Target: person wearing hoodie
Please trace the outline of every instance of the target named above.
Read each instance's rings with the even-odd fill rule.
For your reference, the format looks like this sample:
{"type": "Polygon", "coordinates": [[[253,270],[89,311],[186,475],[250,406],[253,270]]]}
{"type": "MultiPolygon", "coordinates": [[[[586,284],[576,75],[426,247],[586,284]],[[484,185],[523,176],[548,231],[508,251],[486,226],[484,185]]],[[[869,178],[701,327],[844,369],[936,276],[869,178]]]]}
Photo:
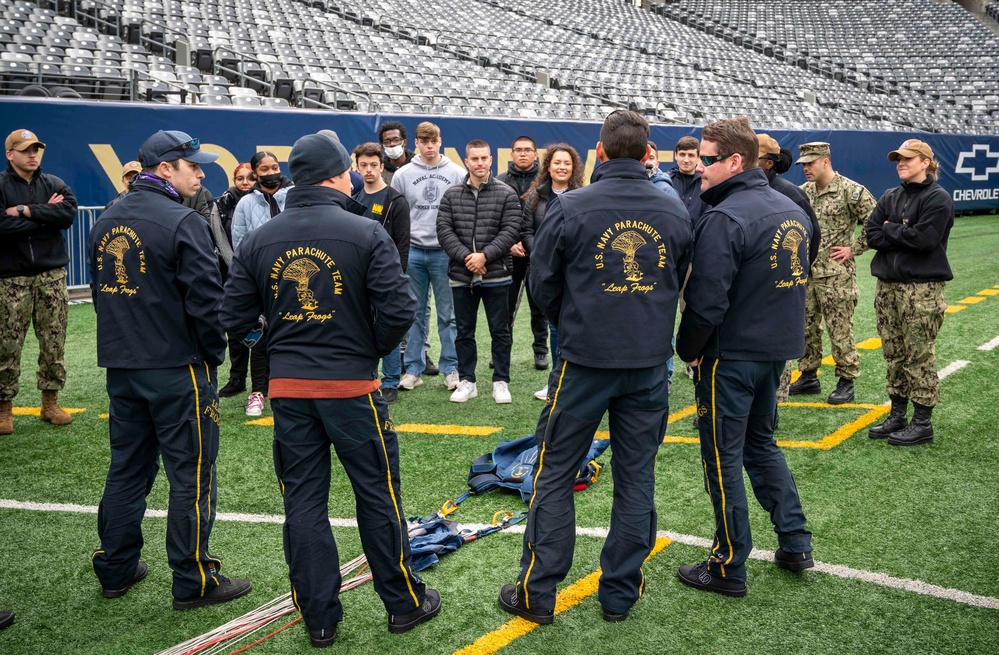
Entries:
{"type": "Polygon", "coordinates": [[[664,192],[675,197],[679,198],[679,194],[674,188],[671,180],[659,167],[658,147],[651,139],[648,143],[648,152],[644,164],[648,173],[650,181],[658,188],[664,192]]]}
{"type": "MultiPolygon", "coordinates": [[[[441,247],[437,235],[437,213],[444,191],[463,181],[465,174],[462,168],[441,153],[442,142],[440,129],[432,122],[422,122],[416,128],[416,145],[419,152],[410,163],[399,169],[392,178],[391,187],[405,196],[410,206],[411,229],[410,250],[406,272],[410,279],[419,305],[417,318],[406,337],[407,344],[423,344],[429,329],[427,319],[428,289],[432,288],[435,301],[441,350],[438,367],[445,376],[446,389],[454,392],[459,382],[455,345],[456,327],[453,306],[453,298],[448,277],[449,259],[441,247]]],[[[422,384],[421,374],[426,368],[425,349],[409,347],[405,352],[405,370],[399,384],[400,389],[411,390],[422,384]]]]}
{"type": "Polygon", "coordinates": [[[666,172],[687,210],[693,224],[696,229],[701,215],[710,208],[701,198],[701,176],[697,171],[697,167],[700,144],[697,139],[691,136],[685,136],[678,140],[674,150],[674,160],[677,164],[666,172]]]}
{"type": "Polygon", "coordinates": [[[887,366],[887,392],[891,401],[891,410],[887,419],[868,433],[872,439],[886,438],[891,446],[904,446],[931,443],[934,435],[931,420],[932,409],[940,399],[935,353],[935,339],[943,321],[946,304],[944,297],[945,283],[953,278],[946,251],[949,234],[954,223],[955,209],[951,196],[935,181],[938,164],[929,145],[917,139],[909,139],[888,154],[888,160],[894,162],[901,184],[886,191],[878,201],[866,224],[867,244],[876,251],[871,263],[871,272],[877,279],[875,302],[878,329],[887,366]],[[912,421],[906,421],[909,400],[914,406],[912,421]]]}
{"type": "MultiPolygon", "coordinates": [[[[522,214],[526,205],[526,195],[537,175],[539,170],[536,142],[530,136],[522,135],[514,139],[507,172],[496,176],[496,179],[513,188],[521,200],[522,214]]],[[[526,281],[529,269],[529,255],[526,251],[522,235],[510,250],[513,264],[512,273],[512,283],[509,288],[509,323],[511,334],[522,295],[522,291],[526,291],[526,281]]],[[[527,295],[533,339],[534,365],[537,370],[546,370],[548,366],[548,357],[546,319],[528,291],[527,295]]]]}
{"type": "MultiPolygon", "coordinates": [[[[209,223],[219,260],[219,266],[223,284],[226,279],[233,255],[232,234],[232,222],[237,204],[252,188],[254,181],[251,165],[247,162],[238,164],[233,173],[233,186],[214,200],[212,210],[209,216],[209,223]]],[[[242,341],[242,336],[229,335],[228,342],[230,365],[229,381],[219,391],[219,397],[230,397],[245,391],[245,383],[250,350],[242,341]]]]}
{"type": "MultiPolygon", "coordinates": [[[[237,203],[232,222],[232,236],[233,249],[236,253],[242,240],[248,233],[264,224],[283,210],[288,190],[292,185],[292,180],[282,175],[276,155],[266,151],[259,151],[250,160],[251,169],[256,181],[250,191],[237,203]]],[[[264,344],[257,343],[257,347],[251,349],[250,360],[251,393],[246,401],[246,416],[257,417],[262,414],[267,391],[269,372],[268,361],[264,344]]]]}
{"type": "Polygon", "coordinates": [[[411,162],[416,153],[406,147],[407,143],[407,133],[404,125],[396,121],[387,121],[378,128],[378,140],[384,148],[384,168],[382,172],[382,177],[386,184],[390,184],[396,171],[403,166],[411,162]]]}

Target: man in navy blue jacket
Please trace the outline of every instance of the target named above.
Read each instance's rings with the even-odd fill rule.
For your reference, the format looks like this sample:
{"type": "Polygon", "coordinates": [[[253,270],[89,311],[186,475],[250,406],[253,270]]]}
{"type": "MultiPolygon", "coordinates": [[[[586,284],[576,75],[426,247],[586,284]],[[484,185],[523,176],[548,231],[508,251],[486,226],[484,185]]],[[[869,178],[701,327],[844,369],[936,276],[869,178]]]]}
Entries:
{"type": "Polygon", "coordinates": [[[207,223],[199,213],[182,205],[183,199],[195,196],[204,177],[200,165],[214,161],[217,156],[200,150],[199,141],[180,131],[160,131],[145,140],[138,154],[143,168],[126,196],[103,213],[91,232],[89,242],[91,287],[97,319],[98,365],[107,369],[107,387],[110,403],[111,462],[98,514],[98,532],[102,543],[91,559],[105,598],[118,598],[146,575],[149,566],[139,559],[143,543],[141,523],[161,455],[170,483],[166,549],[173,576],[173,608],[186,609],[229,601],[251,592],[249,580],[229,579],[221,574],[221,561],[207,550],[217,505],[216,458],[219,447],[219,410],[216,369],[224,360],[227,341],[218,316],[222,295],[221,279],[207,223]]]}
{"type": "Polygon", "coordinates": [[[643,589],[642,565],[654,545],[657,519],[654,504],[656,453],[665,433],[668,410],[667,361],[673,356],[672,339],[677,304],[692,238],[692,225],[680,199],[665,194],[650,183],[644,165],[650,128],[643,116],[621,109],[607,116],[595,152],[602,163],[591,186],[553,196],[534,242],[529,283],[532,294],[558,331],[560,352],[549,379],[549,396],[535,432],[539,453],[518,580],[501,588],[499,603],[507,611],[539,624],[552,623],[556,588],[571,566],[575,534],[573,483],[604,414],[609,412],[610,439],[613,447],[612,472],[615,490],[610,530],[600,558],[599,598],[606,621],[623,621],[643,589]]]}
{"type": "Polygon", "coordinates": [[[702,215],[694,245],[692,267],[683,298],[686,303],[677,337],[677,353],[695,369],[696,401],[705,482],[715,510],[714,545],[706,562],[679,567],[679,580],[692,587],[738,597],[746,595],[745,561],[752,549],[746,495],[742,475],[744,465],[759,501],[770,513],[778,533],[777,566],[796,571],[812,566],[810,536],[793,479],[782,453],[773,438],[776,392],[785,362],[804,353],[804,307],[809,268],[809,243],[813,236],[808,216],[792,200],[772,189],[758,164],[758,141],[746,117],[718,121],[703,128],[698,168],[702,181],[702,200],[712,207],[702,215]]]}
{"type": "Polygon", "coordinates": [[[293,595],[315,647],[332,645],[344,611],[339,599],[341,581],[336,544],[328,523],[332,444],[355,492],[361,542],[374,576],[374,586],[389,614],[388,629],[394,633],[406,632],[440,612],[441,598],[412,571],[406,516],[402,508],[397,440],[384,398],[378,393],[377,364],[398,345],[414,320],[417,304],[393,241],[380,224],[362,216],[366,208],[350,198],[350,156],[339,141],[320,133],[299,138],[291,152],[288,165],[296,186],[289,191],[284,211],[245,238],[236,254],[226,285],[222,319],[225,329],[240,335],[250,332],[263,314],[267,327],[266,347],[270,363],[269,389],[275,421],[274,460],[285,504],[284,548],[293,595]]]}

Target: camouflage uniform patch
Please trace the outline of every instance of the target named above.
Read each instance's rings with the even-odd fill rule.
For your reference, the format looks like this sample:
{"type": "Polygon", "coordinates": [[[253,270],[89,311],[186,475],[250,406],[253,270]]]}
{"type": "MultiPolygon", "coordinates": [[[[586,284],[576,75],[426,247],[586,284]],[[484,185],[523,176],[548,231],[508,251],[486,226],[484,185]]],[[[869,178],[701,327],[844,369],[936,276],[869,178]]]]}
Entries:
{"type": "Polygon", "coordinates": [[[935,355],[935,340],[943,321],[946,304],[944,297],[945,282],[888,283],[879,280],[876,287],[875,306],[878,333],[882,340],[882,347],[887,366],[887,390],[889,395],[902,396],[922,405],[935,406],[939,401],[939,383],[935,355]]]}
{"type": "Polygon", "coordinates": [[[855,275],[844,274],[838,276],[814,279],[810,277],[806,295],[805,355],[798,362],[798,368],[803,371],[817,370],[821,364],[823,319],[830,342],[832,357],[836,363],[835,375],[849,380],[857,379],[860,373],[860,357],[855,344],[853,328],[853,314],[858,301],[859,293],[855,275]]]}
{"type": "Polygon", "coordinates": [[[856,257],[869,249],[863,228],[857,237],[857,226],[864,224],[878,202],[864,186],[836,173],[830,183],[819,192],[815,182],[807,182],[801,187],[806,194],[817,216],[821,231],[821,246],[815,261],[811,265],[806,306],[806,354],[799,362],[799,370],[816,370],[821,363],[823,318],[830,338],[832,355],[837,364],[835,376],[853,380],[859,376],[859,357],[853,337],[853,316],[859,294],[856,279],[856,257]],[[831,247],[849,246],[855,256],[841,264],[830,257],[831,247]]]}
{"type": "Polygon", "coordinates": [[[68,305],[68,294],[66,286],[66,271],[60,267],[34,276],[20,276],[0,279],[0,306],[4,312],[0,322],[0,400],[12,400],[19,391],[20,365],[22,349],[29,325],[34,321],[34,330],[39,343],[37,385],[39,390],[60,390],[65,386],[66,374],[64,362],[64,354],[68,305]]]}

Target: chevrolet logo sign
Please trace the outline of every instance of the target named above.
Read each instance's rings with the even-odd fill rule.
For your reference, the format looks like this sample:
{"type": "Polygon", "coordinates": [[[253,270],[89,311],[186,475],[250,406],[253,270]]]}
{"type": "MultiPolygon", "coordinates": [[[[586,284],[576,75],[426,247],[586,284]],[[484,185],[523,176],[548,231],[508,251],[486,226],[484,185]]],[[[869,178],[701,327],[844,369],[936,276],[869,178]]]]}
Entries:
{"type": "Polygon", "coordinates": [[[960,152],[954,173],[969,175],[972,181],[987,181],[992,173],[999,173],[999,152],[992,152],[988,144],[974,144],[969,152],[960,152]]]}

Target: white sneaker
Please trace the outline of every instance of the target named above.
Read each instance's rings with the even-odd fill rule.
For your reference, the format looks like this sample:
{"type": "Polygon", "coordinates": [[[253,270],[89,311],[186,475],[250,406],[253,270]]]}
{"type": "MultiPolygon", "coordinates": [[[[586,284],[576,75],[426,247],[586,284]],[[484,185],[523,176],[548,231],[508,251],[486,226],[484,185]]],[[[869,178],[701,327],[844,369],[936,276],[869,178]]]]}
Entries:
{"type": "Polygon", "coordinates": [[[445,385],[448,391],[453,391],[459,387],[460,379],[459,373],[457,371],[453,371],[445,375],[445,385]]]}
{"type": "Polygon", "coordinates": [[[497,404],[507,404],[512,403],[512,397],[508,387],[508,383],[501,381],[493,382],[493,392],[492,394],[494,399],[497,404]]]}
{"type": "Polygon", "coordinates": [[[245,414],[251,417],[257,417],[261,416],[264,405],[264,397],[262,393],[254,392],[248,398],[246,405],[245,414]]]}
{"type": "Polygon", "coordinates": [[[533,394],[535,398],[543,401],[547,401],[548,389],[547,384],[546,386],[533,394]]]}
{"type": "Polygon", "coordinates": [[[403,375],[399,383],[399,388],[405,390],[411,390],[423,384],[422,379],[418,376],[408,373],[403,375]]]}
{"type": "Polygon", "coordinates": [[[472,398],[477,397],[477,388],[476,384],[467,380],[461,380],[450,397],[450,402],[463,403],[472,398]]]}

